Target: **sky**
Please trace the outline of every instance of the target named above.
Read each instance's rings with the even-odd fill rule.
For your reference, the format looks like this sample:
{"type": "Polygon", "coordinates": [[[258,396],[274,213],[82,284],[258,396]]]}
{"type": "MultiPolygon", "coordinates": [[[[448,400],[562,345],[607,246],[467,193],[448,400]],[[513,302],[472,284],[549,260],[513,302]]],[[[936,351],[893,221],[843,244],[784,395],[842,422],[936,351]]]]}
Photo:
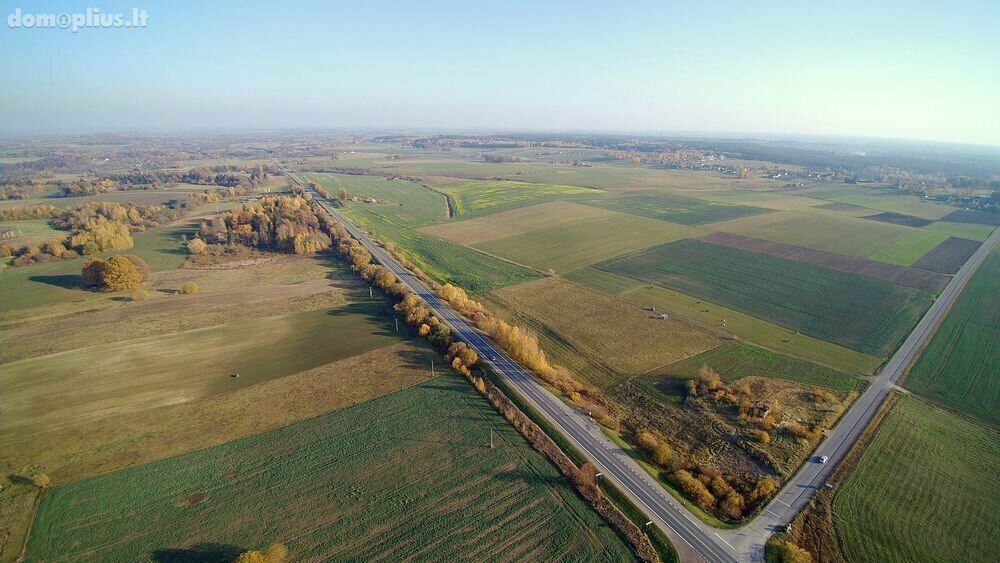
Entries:
{"type": "Polygon", "coordinates": [[[662,133],[842,135],[1000,145],[1000,2],[964,0],[913,2],[878,1],[634,2],[413,2],[365,1],[289,2],[169,1],[83,2],[2,0],[0,35],[0,135],[115,131],[256,130],[313,128],[514,131],[612,131],[662,133]],[[43,29],[10,26],[12,14],[82,13],[90,6],[106,13],[146,10],[147,27],[131,29],[43,29]]]}

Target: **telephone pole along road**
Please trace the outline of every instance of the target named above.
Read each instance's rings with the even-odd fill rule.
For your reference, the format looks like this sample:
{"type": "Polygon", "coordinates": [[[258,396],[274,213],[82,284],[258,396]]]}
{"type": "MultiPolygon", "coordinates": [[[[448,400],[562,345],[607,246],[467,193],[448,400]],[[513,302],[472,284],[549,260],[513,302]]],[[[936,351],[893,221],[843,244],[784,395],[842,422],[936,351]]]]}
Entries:
{"type": "Polygon", "coordinates": [[[1000,230],[995,231],[957,273],[891,360],[818,447],[815,454],[830,456],[827,464],[806,462],[757,518],[742,528],[735,530],[718,530],[692,517],[686,508],[618,446],[612,442],[587,414],[570,407],[550,392],[499,347],[467,323],[466,319],[393,259],[323,197],[275,159],[275,164],[296,184],[313,195],[315,200],[373,255],[376,261],[391,271],[413,292],[423,299],[436,316],[450,326],[456,337],[475,349],[482,361],[488,364],[533,407],[592,461],[600,471],[626,493],[671,540],[684,561],[695,560],[714,562],[763,561],[765,542],[777,527],[789,523],[821,486],[860,435],[896,382],[932,335],[968,280],[1000,238],[1000,230]]]}

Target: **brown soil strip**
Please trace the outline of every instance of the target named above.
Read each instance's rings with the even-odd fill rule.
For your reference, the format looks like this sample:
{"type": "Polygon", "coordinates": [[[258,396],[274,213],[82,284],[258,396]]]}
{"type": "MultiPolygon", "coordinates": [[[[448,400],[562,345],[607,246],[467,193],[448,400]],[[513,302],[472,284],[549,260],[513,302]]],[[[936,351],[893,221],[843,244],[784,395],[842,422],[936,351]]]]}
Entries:
{"type": "Polygon", "coordinates": [[[836,211],[850,212],[859,211],[863,210],[867,208],[850,204],[842,203],[831,203],[817,206],[815,208],[836,211]]]}
{"type": "Polygon", "coordinates": [[[940,219],[940,221],[994,225],[1000,226],[1000,213],[992,212],[975,211],[965,210],[957,210],[940,219]]]}
{"type": "Polygon", "coordinates": [[[912,266],[916,268],[949,274],[955,274],[962,266],[981,244],[981,242],[954,237],[950,237],[931,250],[915,262],[912,266]]]}
{"type": "Polygon", "coordinates": [[[933,221],[909,215],[891,212],[884,212],[878,214],[861,217],[864,219],[911,227],[919,228],[933,223],[933,221]]]}
{"type": "Polygon", "coordinates": [[[926,270],[883,263],[863,258],[844,255],[728,233],[717,232],[698,238],[703,241],[730,247],[764,254],[819,266],[834,270],[887,281],[914,288],[937,292],[944,288],[950,278],[945,275],[926,270]]]}

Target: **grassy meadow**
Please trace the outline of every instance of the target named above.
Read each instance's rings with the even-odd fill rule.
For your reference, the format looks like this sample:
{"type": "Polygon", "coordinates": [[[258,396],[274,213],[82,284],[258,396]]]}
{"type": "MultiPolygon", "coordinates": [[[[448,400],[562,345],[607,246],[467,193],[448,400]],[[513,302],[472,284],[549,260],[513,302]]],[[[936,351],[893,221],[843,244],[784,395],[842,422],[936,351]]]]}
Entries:
{"type": "Polygon", "coordinates": [[[632,558],[626,545],[584,502],[546,459],[534,451],[467,382],[451,374],[403,391],[267,433],[81,481],[54,490],[43,501],[28,548],[28,559],[54,561],[78,559],[129,560],[201,558],[228,559],[241,551],[282,541],[296,560],[384,558],[450,560],[460,558],[507,561],[536,560],[622,560],[632,558]],[[488,448],[491,429],[497,446],[488,448]]]}
{"type": "Polygon", "coordinates": [[[913,397],[903,396],[893,406],[870,442],[838,488],[833,500],[833,519],[841,549],[847,561],[986,561],[996,559],[995,530],[1000,503],[995,494],[995,469],[1000,460],[1000,432],[994,427],[981,424],[913,397]]]}

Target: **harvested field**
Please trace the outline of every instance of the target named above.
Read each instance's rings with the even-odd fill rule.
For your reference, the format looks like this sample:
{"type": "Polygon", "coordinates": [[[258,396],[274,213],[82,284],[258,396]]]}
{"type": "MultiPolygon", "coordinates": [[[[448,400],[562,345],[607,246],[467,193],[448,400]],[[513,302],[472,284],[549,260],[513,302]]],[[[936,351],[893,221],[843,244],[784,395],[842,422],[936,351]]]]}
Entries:
{"type": "Polygon", "coordinates": [[[982,224],[987,225],[1000,226],[1000,213],[992,212],[994,213],[980,211],[958,210],[943,217],[941,220],[946,222],[967,223],[982,224]]]}
{"type": "Polygon", "coordinates": [[[948,274],[955,274],[962,266],[981,244],[981,242],[953,237],[949,237],[915,262],[912,267],[948,274]]]}
{"type": "Polygon", "coordinates": [[[550,228],[564,223],[609,216],[617,213],[610,210],[563,201],[558,201],[509,210],[478,218],[429,226],[419,229],[423,232],[464,245],[470,246],[485,242],[508,237],[544,228],[550,228]]]}
{"type": "Polygon", "coordinates": [[[810,337],[744,313],[712,303],[708,303],[699,298],[591,267],[586,267],[566,274],[564,278],[574,282],[623,299],[639,307],[655,306],[659,310],[695,323],[723,336],[732,335],[761,345],[784,354],[802,358],[847,372],[870,374],[881,364],[881,360],[832,343],[810,337]]]}
{"type": "Polygon", "coordinates": [[[465,381],[451,374],[403,391],[267,433],[59,487],[44,499],[27,551],[31,560],[81,559],[135,561],[153,559],[231,560],[239,551],[284,542],[294,560],[369,560],[378,556],[393,560],[630,560],[629,548],[581,499],[550,462],[529,447],[522,437],[465,381]],[[492,429],[497,447],[487,447],[492,429]],[[248,506],[259,517],[247,517],[248,506]]]}
{"type": "Polygon", "coordinates": [[[608,216],[570,222],[476,245],[481,250],[544,271],[551,269],[559,274],[628,252],[683,238],[698,233],[693,227],[621,213],[614,213],[608,216]]]}
{"type": "Polygon", "coordinates": [[[891,212],[883,212],[875,215],[866,216],[860,217],[864,219],[883,222],[916,228],[925,226],[934,222],[926,219],[909,215],[891,212]]]}
{"type": "Polygon", "coordinates": [[[15,432],[0,431],[0,436],[5,446],[0,455],[0,464],[7,470],[17,470],[28,465],[40,466],[58,486],[95,475],[192,451],[263,432],[359,403],[430,379],[429,363],[437,353],[417,341],[393,344],[294,374],[191,401],[144,410],[139,414],[107,414],[89,421],[75,422],[67,428],[36,427],[15,432]]]}
{"type": "Polygon", "coordinates": [[[392,332],[391,311],[386,302],[350,303],[330,309],[294,313],[259,319],[247,324],[237,323],[219,325],[82,348],[4,364],[0,380],[5,391],[0,398],[1,425],[5,432],[22,432],[32,428],[62,428],[116,414],[138,413],[148,409],[189,401],[305,370],[393,343],[398,337],[392,332]],[[317,347],[318,338],[330,344],[317,347]]]}
{"type": "Polygon", "coordinates": [[[834,253],[867,258],[900,239],[912,233],[913,229],[875,221],[868,221],[843,213],[824,211],[789,211],[760,216],[752,216],[711,225],[714,230],[785,243],[834,253]]]}
{"type": "Polygon", "coordinates": [[[932,294],[882,281],[756,253],[690,239],[686,239],[663,245],[635,254],[609,260],[595,266],[600,269],[646,281],[704,298],[803,332],[865,353],[882,356],[888,355],[907,334],[932,301],[932,294]]]}
{"type": "Polygon", "coordinates": [[[899,266],[862,258],[817,250],[729,233],[717,232],[698,238],[706,242],[769,255],[823,267],[842,272],[850,273],[891,282],[910,287],[935,292],[941,291],[950,279],[948,276],[919,269],[899,266]]]}
{"type": "Polygon", "coordinates": [[[601,293],[554,278],[545,278],[536,281],[495,291],[487,296],[488,301],[504,316],[525,324],[540,337],[542,348],[553,357],[554,361],[569,368],[590,384],[603,387],[665,365],[715,346],[718,341],[716,337],[681,320],[664,321],[657,318],[655,313],[601,293]]]}
{"type": "Polygon", "coordinates": [[[617,210],[623,212],[669,222],[692,226],[732,219],[749,215],[769,213],[772,211],[758,207],[717,202],[659,191],[635,191],[620,196],[589,200],[588,203],[617,210]]]}

